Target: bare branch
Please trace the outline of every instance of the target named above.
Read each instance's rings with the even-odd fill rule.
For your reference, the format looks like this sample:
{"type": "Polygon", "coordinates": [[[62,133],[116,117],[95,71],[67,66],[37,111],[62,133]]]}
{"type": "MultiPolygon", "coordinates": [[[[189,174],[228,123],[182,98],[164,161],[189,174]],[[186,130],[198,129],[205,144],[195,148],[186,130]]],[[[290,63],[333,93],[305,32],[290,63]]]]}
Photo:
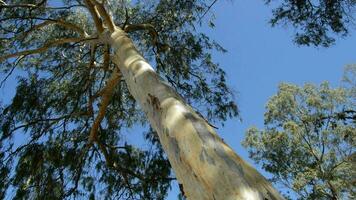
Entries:
{"type": "Polygon", "coordinates": [[[217,1],[218,0],[214,0],[211,4],[203,14],[204,15],[200,16],[198,21],[200,24],[201,21],[208,12],[217,1]]]}
{"type": "Polygon", "coordinates": [[[13,65],[11,69],[4,79],[2,80],[0,84],[0,89],[6,81],[11,75],[20,61],[24,58],[26,57],[24,56],[22,56],[18,58],[13,65]]]}
{"type": "Polygon", "coordinates": [[[129,16],[127,7],[125,5],[125,20],[122,26],[122,29],[124,29],[128,23],[130,18],[130,16],[129,16]]]}

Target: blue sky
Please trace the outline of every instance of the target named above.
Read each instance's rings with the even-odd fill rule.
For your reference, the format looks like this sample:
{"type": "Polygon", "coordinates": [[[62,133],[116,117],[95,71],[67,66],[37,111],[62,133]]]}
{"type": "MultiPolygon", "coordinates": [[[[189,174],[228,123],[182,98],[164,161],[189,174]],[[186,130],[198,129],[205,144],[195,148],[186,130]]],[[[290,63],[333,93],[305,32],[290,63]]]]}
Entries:
{"type": "MultiPolygon", "coordinates": [[[[319,84],[323,81],[329,81],[332,86],[338,86],[340,82],[345,65],[349,64],[356,63],[356,37],[354,34],[344,39],[338,39],[335,45],[329,48],[301,47],[296,45],[292,42],[294,31],[292,27],[277,27],[273,28],[268,24],[271,14],[271,8],[265,5],[262,0],[240,0],[238,1],[218,1],[214,6],[212,10],[216,17],[215,24],[215,29],[203,28],[203,32],[207,34],[218,42],[229,51],[225,54],[214,54],[215,61],[219,62],[227,73],[227,79],[230,85],[236,92],[236,100],[241,111],[242,123],[235,119],[230,120],[226,122],[224,127],[219,128],[218,132],[231,147],[242,157],[252,163],[248,156],[247,152],[240,144],[244,137],[244,133],[248,127],[255,125],[261,129],[263,126],[263,121],[264,107],[271,96],[275,94],[279,83],[286,82],[301,85],[305,83],[310,83],[319,84]]],[[[174,188],[167,199],[172,200],[177,199],[177,190],[174,188]]],[[[256,166],[265,176],[269,176],[257,166],[256,166]]]]}

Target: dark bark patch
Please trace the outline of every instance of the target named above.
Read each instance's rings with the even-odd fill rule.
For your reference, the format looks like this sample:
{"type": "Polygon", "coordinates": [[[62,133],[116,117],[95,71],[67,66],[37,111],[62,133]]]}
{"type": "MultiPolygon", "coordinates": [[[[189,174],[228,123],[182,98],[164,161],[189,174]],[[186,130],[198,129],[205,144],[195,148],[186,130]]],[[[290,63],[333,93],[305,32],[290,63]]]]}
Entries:
{"type": "Polygon", "coordinates": [[[234,160],[230,158],[228,154],[226,154],[225,150],[221,147],[219,147],[215,149],[215,151],[220,158],[222,158],[231,170],[243,175],[244,173],[242,166],[234,161],[234,160]]]}
{"type": "Polygon", "coordinates": [[[210,140],[214,140],[213,134],[209,132],[205,125],[203,120],[196,117],[191,113],[187,113],[189,112],[185,113],[184,114],[185,118],[191,121],[192,124],[197,133],[201,139],[204,144],[210,140]]]}
{"type": "Polygon", "coordinates": [[[169,129],[165,127],[163,129],[163,134],[165,134],[168,138],[169,134],[169,129]]]}
{"type": "Polygon", "coordinates": [[[214,148],[217,155],[225,161],[225,162],[232,171],[234,171],[239,174],[244,174],[244,172],[242,166],[229,157],[229,156],[225,151],[221,144],[221,140],[219,140],[212,135],[214,134],[210,132],[207,128],[204,121],[203,120],[196,117],[191,113],[184,113],[184,116],[189,120],[190,120],[200,138],[201,138],[202,142],[209,145],[214,145],[209,148],[214,148]]]}
{"type": "Polygon", "coordinates": [[[183,186],[183,184],[179,184],[179,188],[182,196],[186,198],[183,186]]]}
{"type": "Polygon", "coordinates": [[[207,162],[212,165],[215,165],[215,160],[207,153],[205,149],[203,149],[202,152],[201,152],[199,157],[202,162],[207,162]]]}
{"type": "Polygon", "coordinates": [[[172,137],[169,137],[169,141],[170,143],[169,148],[172,150],[169,152],[174,152],[174,157],[177,159],[179,159],[179,147],[178,143],[176,139],[172,137]]]}
{"type": "Polygon", "coordinates": [[[274,195],[270,193],[271,192],[267,190],[267,194],[269,198],[265,197],[265,200],[277,200],[277,199],[274,195]]]}
{"type": "Polygon", "coordinates": [[[159,110],[161,109],[160,104],[160,103],[159,99],[155,96],[149,93],[148,92],[148,97],[147,102],[152,105],[155,110],[159,110]]]}

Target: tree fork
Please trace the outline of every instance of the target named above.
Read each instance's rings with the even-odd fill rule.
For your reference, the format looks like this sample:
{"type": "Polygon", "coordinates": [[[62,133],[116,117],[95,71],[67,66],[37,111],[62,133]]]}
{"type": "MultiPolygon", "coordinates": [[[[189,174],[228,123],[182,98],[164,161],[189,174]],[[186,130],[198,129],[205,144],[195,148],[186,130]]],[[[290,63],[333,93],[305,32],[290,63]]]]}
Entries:
{"type": "Polygon", "coordinates": [[[179,182],[183,185],[183,189],[187,198],[193,200],[229,200],[235,199],[268,200],[277,200],[284,199],[280,195],[264,177],[251,166],[243,160],[226,144],[222,140],[216,133],[212,127],[203,119],[188,105],[184,101],[167,83],[156,74],[154,70],[145,59],[141,56],[128,36],[122,29],[115,27],[115,31],[111,33],[108,41],[115,51],[114,61],[122,73],[130,92],[146,114],[152,126],[157,132],[161,143],[167,155],[179,182]]]}

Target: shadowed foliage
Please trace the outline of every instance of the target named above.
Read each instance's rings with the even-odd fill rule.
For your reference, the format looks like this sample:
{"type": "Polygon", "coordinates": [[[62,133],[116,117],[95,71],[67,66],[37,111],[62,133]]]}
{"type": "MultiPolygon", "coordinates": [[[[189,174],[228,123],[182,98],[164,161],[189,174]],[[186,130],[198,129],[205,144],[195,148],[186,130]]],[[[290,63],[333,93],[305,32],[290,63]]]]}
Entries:
{"type": "Polygon", "coordinates": [[[273,12],[273,16],[270,22],[273,26],[279,24],[290,25],[296,28],[296,32],[294,41],[298,44],[303,45],[323,46],[325,47],[329,46],[335,42],[335,36],[345,36],[349,34],[349,30],[355,28],[355,22],[354,18],[355,16],[356,0],[265,0],[266,3],[274,6],[273,12]]]}

